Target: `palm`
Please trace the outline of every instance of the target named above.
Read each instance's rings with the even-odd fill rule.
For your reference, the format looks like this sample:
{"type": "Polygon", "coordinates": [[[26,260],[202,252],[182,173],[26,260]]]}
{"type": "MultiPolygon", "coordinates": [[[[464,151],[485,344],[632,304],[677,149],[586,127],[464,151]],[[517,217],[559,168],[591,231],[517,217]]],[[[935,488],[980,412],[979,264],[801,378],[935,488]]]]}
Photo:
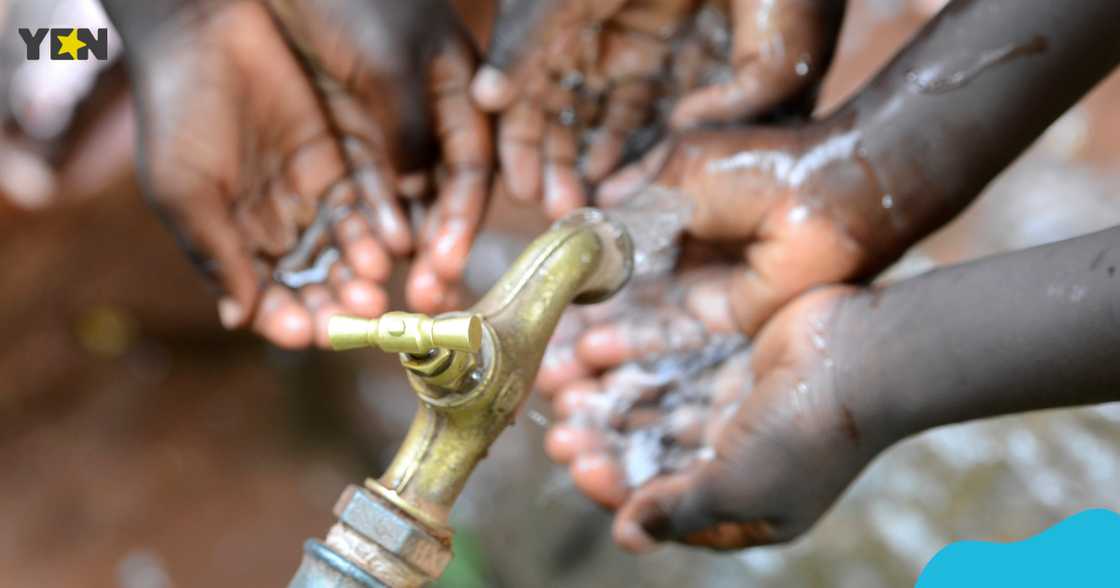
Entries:
{"type": "MultiPolygon", "coordinates": [[[[252,311],[256,328],[279,344],[305,346],[313,336],[312,317],[300,308],[293,294],[269,283],[279,258],[290,250],[315,218],[329,188],[343,177],[346,171],[330,125],[297,61],[292,57],[267,13],[257,4],[239,3],[227,5],[173,38],[157,71],[145,70],[139,81],[146,177],[155,199],[203,266],[217,275],[245,317],[252,311]]],[[[350,310],[364,312],[377,311],[357,303],[350,310]]]]}
{"type": "Polygon", "coordinates": [[[476,84],[475,95],[487,109],[502,111],[499,127],[499,154],[505,171],[504,184],[514,197],[526,200],[543,199],[546,212],[556,218],[587,200],[582,181],[598,182],[616,167],[637,130],[653,121],[658,99],[665,94],[664,71],[669,61],[673,41],[690,24],[697,0],[613,0],[606,2],[583,1],[543,3],[528,26],[521,18],[500,19],[489,62],[509,69],[509,77],[499,90],[476,84]]]}
{"type": "Polygon", "coordinates": [[[443,0],[401,4],[390,0],[336,0],[325,2],[302,0],[273,0],[269,2],[310,70],[311,76],[338,133],[362,203],[377,230],[377,242],[393,254],[404,255],[417,245],[419,250],[406,292],[412,305],[429,312],[448,309],[453,304],[451,287],[460,277],[473,236],[481,220],[488,184],[491,145],[487,120],[470,102],[467,88],[476,60],[473,46],[451,8],[443,0]],[[437,189],[438,194],[418,235],[413,235],[401,205],[399,185],[407,177],[432,181],[437,163],[445,173],[437,189]]]}

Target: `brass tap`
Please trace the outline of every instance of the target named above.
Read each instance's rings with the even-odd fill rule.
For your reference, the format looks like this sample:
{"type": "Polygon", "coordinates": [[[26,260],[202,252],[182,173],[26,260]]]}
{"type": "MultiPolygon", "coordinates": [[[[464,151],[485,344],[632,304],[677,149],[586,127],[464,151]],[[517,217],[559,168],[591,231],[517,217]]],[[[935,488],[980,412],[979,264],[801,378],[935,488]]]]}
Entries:
{"type": "Polygon", "coordinates": [[[325,544],[308,543],[303,567],[291,587],[319,586],[312,581],[330,569],[352,579],[362,570],[377,583],[362,582],[345,585],[406,587],[419,586],[439,576],[450,559],[448,514],[474,468],[498,436],[510,424],[533,384],[546,346],[564,310],[571,303],[591,303],[610,297],[628,281],[634,260],[629,233],[595,209],[575,211],[533,242],[498,282],[471,310],[432,317],[393,311],[373,320],[339,317],[329,324],[330,341],[335,350],[374,347],[398,353],[420,403],[416,416],[392,463],[382,476],[346,493],[335,510],[341,521],[332,529],[325,544]]]}
{"type": "Polygon", "coordinates": [[[475,353],[479,351],[482,333],[481,318],[477,315],[451,316],[434,319],[423,314],[394,311],[386,313],[376,319],[368,319],[346,316],[336,316],[331,318],[328,325],[328,333],[331,347],[337,351],[371,347],[377,347],[386,352],[399,352],[417,355],[425,354],[443,348],[459,351],[475,353]]]}

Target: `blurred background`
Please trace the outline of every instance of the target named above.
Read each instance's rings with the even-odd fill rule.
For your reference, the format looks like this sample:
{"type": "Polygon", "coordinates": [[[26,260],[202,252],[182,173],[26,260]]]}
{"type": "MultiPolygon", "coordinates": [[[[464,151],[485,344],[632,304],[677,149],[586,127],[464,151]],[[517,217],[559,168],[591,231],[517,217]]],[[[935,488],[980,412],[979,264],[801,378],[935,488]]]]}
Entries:
{"type": "MultiPolygon", "coordinates": [[[[57,25],[108,26],[97,4],[90,0],[0,0],[0,414],[0,586],[157,588],[285,585],[297,566],[304,539],[322,535],[333,521],[331,507],[344,485],[381,472],[413,415],[414,401],[394,360],[379,353],[351,356],[282,352],[248,335],[226,333],[216,321],[213,297],[139,196],[132,169],[133,133],[125,67],[119,62],[27,62],[15,28],[57,25]]],[[[440,586],[835,586],[861,588],[910,585],[932,555],[951,540],[1025,538],[1082,509],[1101,506],[1120,510],[1120,405],[1042,413],[941,429],[908,441],[879,458],[814,532],[793,545],[719,556],[673,548],[642,559],[623,554],[609,543],[609,517],[574,492],[563,469],[550,465],[540,447],[548,410],[531,400],[530,415],[505,434],[476,473],[456,511],[456,560],[440,586]]],[[[887,280],[999,251],[1057,240],[1120,223],[1120,80],[1114,76],[1068,113],[967,212],[890,270],[887,280]]],[[[850,0],[849,15],[821,109],[827,111],[856,89],[944,3],[938,0],[850,0]]],[[[509,201],[491,205],[487,231],[473,254],[467,282],[478,292],[487,287],[545,222],[537,212],[509,201]]]]}

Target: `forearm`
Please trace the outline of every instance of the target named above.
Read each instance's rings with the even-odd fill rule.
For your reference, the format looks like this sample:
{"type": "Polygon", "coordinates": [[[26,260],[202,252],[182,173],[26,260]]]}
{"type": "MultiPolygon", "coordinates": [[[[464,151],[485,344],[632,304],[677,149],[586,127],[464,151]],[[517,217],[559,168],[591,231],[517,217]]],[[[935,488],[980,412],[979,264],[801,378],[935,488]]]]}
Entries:
{"type": "Polygon", "coordinates": [[[159,51],[159,47],[151,47],[153,40],[157,33],[200,17],[222,0],[101,0],[104,9],[121,36],[127,53],[134,56],[147,52],[150,46],[152,51],[159,51]]]}
{"type": "Polygon", "coordinates": [[[1120,2],[1109,0],[1058,2],[1051,0],[954,0],[857,96],[829,120],[832,125],[859,133],[859,152],[884,198],[864,206],[866,216],[879,219],[884,231],[875,238],[889,239],[904,248],[948,221],[963,208],[1057,118],[1111,71],[1120,59],[1120,44],[1115,39],[1120,20],[1120,2]]]}
{"type": "Polygon", "coordinates": [[[1096,403],[1120,399],[1120,364],[1115,355],[1120,346],[1120,231],[1119,227],[1087,236],[936,271],[850,299],[835,314],[837,380],[843,401],[864,430],[881,432],[884,443],[943,424],[1038,409],[1096,403]]]}

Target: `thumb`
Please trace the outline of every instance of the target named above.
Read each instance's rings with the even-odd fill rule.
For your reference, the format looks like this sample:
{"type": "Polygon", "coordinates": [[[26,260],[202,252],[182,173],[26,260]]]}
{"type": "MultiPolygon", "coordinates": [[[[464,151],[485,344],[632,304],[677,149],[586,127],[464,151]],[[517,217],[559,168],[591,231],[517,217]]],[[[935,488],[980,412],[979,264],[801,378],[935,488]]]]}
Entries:
{"type": "Polygon", "coordinates": [[[219,303],[219,313],[222,324],[229,330],[246,326],[256,309],[261,289],[261,279],[254,265],[251,253],[238,228],[217,198],[202,197],[188,201],[183,197],[173,200],[179,205],[172,207],[160,204],[157,208],[170,226],[179,243],[197,268],[210,278],[216,278],[224,294],[219,303]]]}
{"type": "Polygon", "coordinates": [[[655,480],[640,489],[624,504],[616,515],[613,527],[613,537],[621,547],[635,553],[644,553],[653,550],[659,541],[672,541],[720,550],[733,550],[772,543],[778,540],[774,526],[766,520],[749,516],[744,523],[738,516],[735,520],[721,520],[720,512],[726,510],[739,510],[750,505],[721,505],[712,489],[718,486],[709,473],[712,469],[709,463],[687,472],[655,480]]]}
{"type": "Polygon", "coordinates": [[[842,282],[857,274],[862,266],[862,249],[855,239],[824,217],[807,212],[806,206],[780,207],[758,231],[764,237],[749,244],[745,252],[747,264],[737,270],[731,280],[729,296],[733,315],[740,330],[749,336],[754,336],[771,316],[786,303],[802,293],[816,286],[842,282]]]}
{"type": "Polygon", "coordinates": [[[708,509],[709,500],[704,487],[700,482],[697,468],[686,472],[655,479],[640,488],[624,503],[615,516],[612,532],[615,541],[626,550],[636,553],[645,553],[653,550],[658,542],[668,540],[679,540],[687,535],[709,527],[715,522],[708,509]]]}
{"type": "Polygon", "coordinates": [[[485,111],[496,112],[508,107],[516,97],[516,87],[510,76],[529,51],[529,46],[534,43],[539,44],[538,33],[544,29],[549,16],[560,4],[560,0],[510,0],[503,3],[494,26],[486,61],[475,76],[471,88],[472,97],[485,111]]]}

